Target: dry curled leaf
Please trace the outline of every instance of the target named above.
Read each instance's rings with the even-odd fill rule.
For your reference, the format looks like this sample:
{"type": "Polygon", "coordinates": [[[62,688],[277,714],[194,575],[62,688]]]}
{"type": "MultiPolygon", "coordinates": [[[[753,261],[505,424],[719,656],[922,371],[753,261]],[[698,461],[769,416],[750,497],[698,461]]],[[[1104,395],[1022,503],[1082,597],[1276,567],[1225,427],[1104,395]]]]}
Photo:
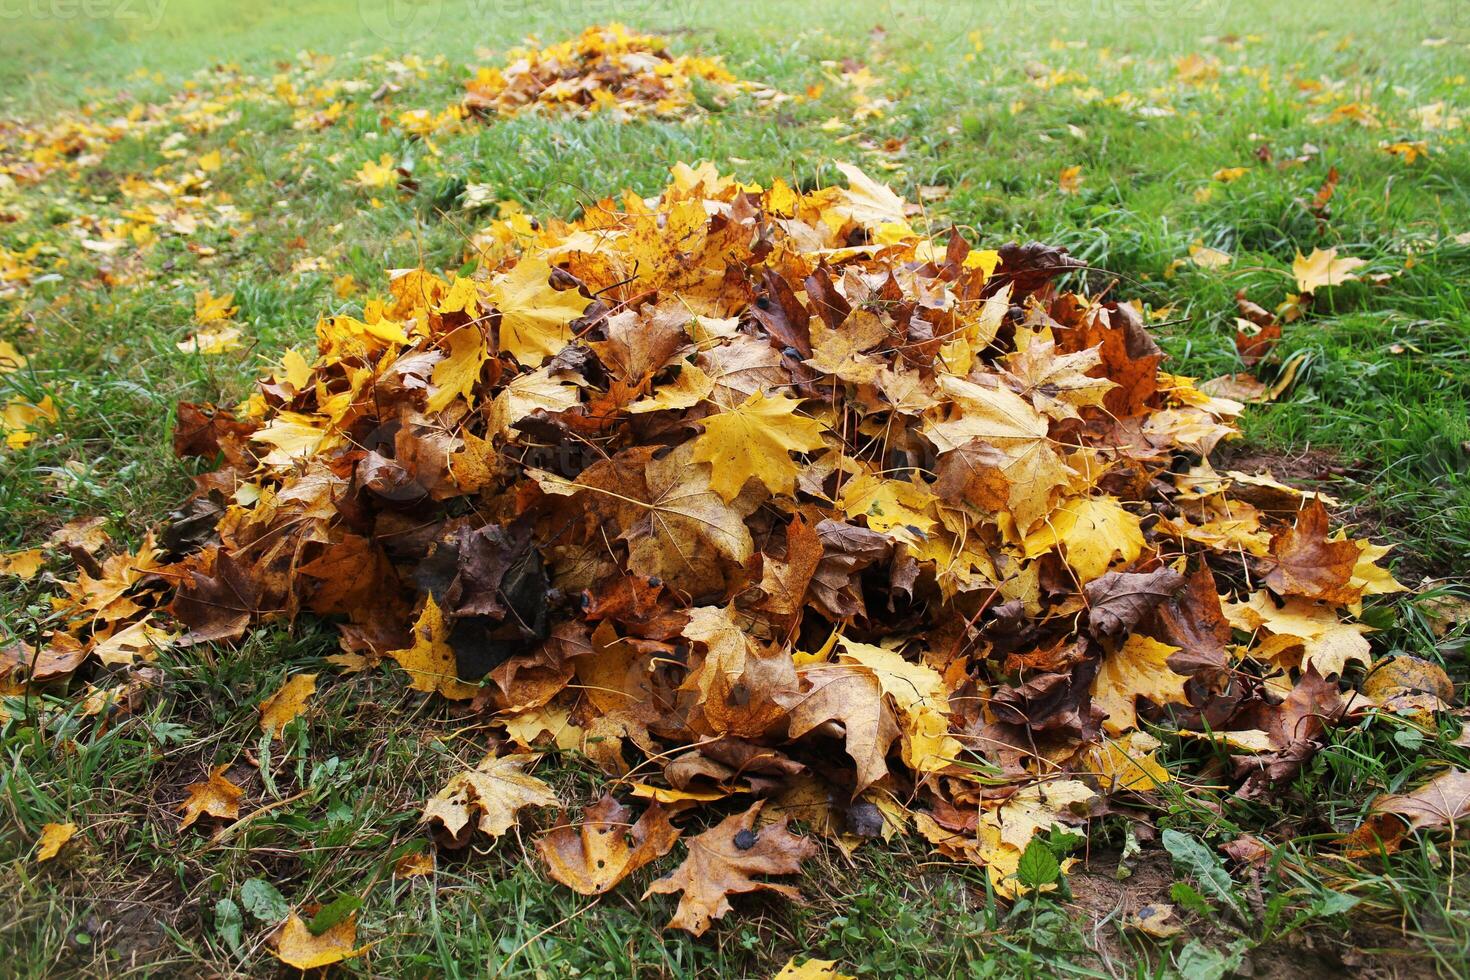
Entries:
{"type": "Polygon", "coordinates": [[[670,822],[671,812],[654,802],[634,822],[632,810],[607,795],[586,810],[581,825],[562,825],[541,836],[536,845],[551,877],[582,895],[596,895],[610,890],[634,871],[667,853],[672,848],[680,833],[670,822]]]}

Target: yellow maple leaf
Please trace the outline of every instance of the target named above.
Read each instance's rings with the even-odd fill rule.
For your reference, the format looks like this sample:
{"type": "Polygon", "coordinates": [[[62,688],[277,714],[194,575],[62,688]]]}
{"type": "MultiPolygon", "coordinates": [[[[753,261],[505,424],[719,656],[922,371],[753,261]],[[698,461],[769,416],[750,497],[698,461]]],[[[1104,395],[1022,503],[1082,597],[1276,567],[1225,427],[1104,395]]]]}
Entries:
{"type": "Polygon", "coordinates": [[[1170,772],[1156,759],[1156,752],[1161,744],[1159,740],[1146,732],[1132,731],[1117,739],[1107,738],[1102,745],[1091,745],[1087,754],[1091,769],[1100,779],[1101,788],[1108,792],[1127,791],[1150,791],[1170,781],[1170,772]]]}
{"type": "Polygon", "coordinates": [[[1191,262],[1200,268],[1211,269],[1222,268],[1230,264],[1232,257],[1226,252],[1197,244],[1191,244],[1188,249],[1191,262]]]}
{"type": "Polygon", "coordinates": [[[217,322],[209,327],[196,331],[183,341],[176,343],[176,348],[185,353],[198,353],[202,355],[214,355],[241,348],[241,330],[234,325],[226,322],[217,322]]]}
{"type": "MultiPolygon", "coordinates": [[[[487,434],[493,437],[508,432],[514,424],[537,410],[553,413],[564,411],[577,405],[580,397],[578,388],[553,377],[545,368],[515,377],[496,397],[488,413],[487,434]]],[[[473,436],[467,436],[466,449],[470,448],[469,440],[473,436]]]]}
{"type": "Polygon", "coordinates": [[[710,464],[712,476],[710,485],[727,503],[739,495],[748,480],[757,479],[773,494],[793,496],[798,466],[789,457],[788,452],[808,452],[822,447],[823,424],[796,414],[802,400],[782,394],[768,396],[758,390],[732,409],[712,415],[704,421],[705,432],[694,440],[694,460],[710,464]]]}
{"type": "Polygon", "coordinates": [[[482,367],[489,356],[481,331],[475,325],[467,325],[451,333],[443,342],[448,351],[447,356],[435,365],[432,376],[433,387],[427,399],[428,412],[440,412],[457,398],[464,398],[468,407],[474,407],[474,389],[479,379],[482,367]]]}
{"type": "Polygon", "coordinates": [[[845,190],[837,189],[837,199],[831,211],[841,217],[850,219],[870,230],[897,240],[915,234],[906,219],[904,201],[888,187],[875,181],[854,165],[837,162],[836,167],[848,179],[849,187],[845,190]]]}
{"type": "Polygon", "coordinates": [[[233,304],[233,292],[216,297],[206,288],[195,293],[194,302],[194,316],[197,323],[204,325],[226,320],[239,310],[233,304]]]}
{"type": "Polygon", "coordinates": [[[317,673],[295,675],[287,680],[279,689],[259,704],[261,730],[279,739],[283,738],[285,726],[305,711],[310,698],[315,693],[317,673]]]}
{"type": "Polygon", "coordinates": [[[462,312],[471,317],[477,316],[479,301],[479,282],[472,278],[455,275],[449,288],[439,300],[435,310],[441,314],[448,313],[462,312]]]}
{"type": "Polygon", "coordinates": [[[356,183],[361,187],[371,189],[378,189],[387,188],[397,183],[398,176],[392,155],[384,152],[376,163],[370,160],[365,162],[355,175],[356,183]]]}
{"type": "Polygon", "coordinates": [[[798,966],[797,958],[793,956],[771,980],[855,980],[853,976],[837,971],[835,960],[807,959],[798,966]]]}
{"type": "Polygon", "coordinates": [[[7,445],[13,449],[22,448],[34,440],[37,433],[37,424],[44,421],[54,423],[59,421],[59,413],[50,395],[46,395],[39,403],[34,403],[20,396],[13,396],[0,411],[0,432],[5,433],[7,445]]]}
{"type": "Polygon", "coordinates": [[[838,505],[848,517],[865,516],[869,529],[915,544],[919,543],[936,522],[929,512],[935,501],[933,493],[912,482],[882,478],[869,474],[862,474],[842,484],[838,505]]]}
{"type": "Polygon", "coordinates": [[[1411,165],[1420,157],[1427,157],[1431,151],[1425,141],[1407,141],[1389,142],[1380,144],[1380,149],[1389,154],[1399,156],[1405,165],[1411,165]]]}
{"type": "Polygon", "coordinates": [[[0,575],[11,576],[26,580],[33,578],[46,564],[45,554],[42,549],[37,548],[4,554],[0,554],[0,575]]]}
{"type": "Polygon", "coordinates": [[[281,371],[276,376],[277,380],[284,380],[299,392],[305,391],[311,380],[311,366],[307,361],[304,356],[294,349],[287,349],[282,356],[281,371]]]}
{"type": "Polygon", "coordinates": [[[19,352],[10,342],[0,339],[0,374],[10,373],[23,369],[28,363],[26,357],[19,352]]]}
{"type": "Polygon", "coordinates": [[[1081,165],[1073,165],[1064,168],[1059,174],[1058,187],[1061,193],[1071,195],[1079,192],[1083,178],[1081,165]]]}
{"type": "Polygon", "coordinates": [[[1158,705],[1187,702],[1184,686],[1188,678],[1173,671],[1167,664],[1168,657],[1180,649],[1135,632],[1121,646],[1103,657],[1092,685],[1092,702],[1106,711],[1108,716],[1104,723],[1105,730],[1115,735],[1137,726],[1136,697],[1143,696],[1158,705]]]}
{"type": "Polygon", "coordinates": [[[1260,589],[1242,602],[1225,602],[1222,607],[1231,626],[1244,632],[1255,634],[1255,642],[1249,652],[1252,658],[1284,668],[1315,666],[1321,676],[1340,675],[1348,663],[1356,661],[1366,666],[1372,662],[1370,646],[1364,634],[1370,628],[1362,624],[1343,623],[1334,610],[1315,601],[1295,596],[1286,598],[1279,607],[1266,591],[1260,589]]]}
{"type": "Polygon", "coordinates": [[[463,435],[464,449],[450,455],[447,463],[450,475],[463,493],[473,493],[493,479],[496,451],[492,442],[467,431],[463,435]]]}
{"type": "Polygon", "coordinates": [[[657,386],[652,395],[631,404],[628,409],[631,414],[641,414],[658,411],[689,408],[710,396],[714,387],[714,380],[696,365],[686,363],[681,365],[678,373],[672,381],[657,386]]]}
{"type": "Polygon", "coordinates": [[[583,314],[589,301],[574,290],[556,290],[549,283],[551,268],[543,258],[523,258],[512,270],[497,277],[492,284],[492,301],[501,314],[500,347],[522,364],[531,367],[539,367],[545,359],[559,352],[573,338],[569,323],[583,314]]]}
{"type": "Polygon", "coordinates": [[[916,772],[936,771],[947,767],[963,753],[963,745],[949,734],[949,692],[940,674],[928,665],[907,660],[898,652],[844,638],[840,639],[841,648],[839,662],[859,665],[877,677],[881,690],[892,699],[898,711],[903,740],[903,760],[916,772]]]}
{"type": "Polygon", "coordinates": [[[221,764],[212,769],[206,781],[192,784],[186,788],[189,797],[177,807],[185,814],[179,829],[190,827],[201,815],[233,820],[238,816],[238,804],[244,790],[224,776],[230,764],[221,764]]]}
{"type": "Polygon", "coordinates": [[[95,646],[92,651],[102,663],[110,666],[131,664],[140,659],[149,662],[155,661],[159,650],[171,645],[177,638],[177,634],[153,625],[146,614],[142,619],[118,631],[95,646]]]}
{"type": "MultiPolygon", "coordinates": [[[[1364,596],[1389,594],[1408,591],[1407,587],[1395,579],[1390,571],[1377,565],[1377,561],[1386,556],[1391,549],[1390,545],[1376,545],[1366,540],[1354,541],[1360,552],[1358,559],[1353,568],[1350,586],[1360,590],[1364,596]]],[[[1331,538],[1335,541],[1346,540],[1346,532],[1340,531],[1331,538]]]]}
{"type": "Polygon", "coordinates": [[[1139,556],[1145,543],[1137,517],[1123,508],[1115,497],[1099,496],[1071,500],[1059,507],[1048,519],[1046,525],[1027,537],[1025,543],[1026,557],[1037,557],[1059,544],[1064,547],[1064,558],[1077,574],[1083,584],[1104,574],[1115,559],[1121,557],[1124,562],[1131,562],[1139,556]]]}
{"type": "Polygon", "coordinates": [[[1367,264],[1365,260],[1351,257],[1338,257],[1336,248],[1324,249],[1317,248],[1307,258],[1297,252],[1292,269],[1298,288],[1302,293],[1311,294],[1318,288],[1325,286],[1333,286],[1359,278],[1351,271],[1367,264]]]}
{"type": "MultiPolygon", "coordinates": [[[[1001,806],[981,812],[975,840],[966,845],[965,854],[985,866],[989,877],[998,894],[1008,899],[1017,898],[1027,890],[1018,877],[1020,858],[1032,837],[1083,818],[1097,794],[1079,780],[1061,779],[1025,786],[1010,796],[1001,806]]],[[[1042,890],[1055,889],[1055,885],[1045,885],[1042,890]]],[[[1063,861],[1063,870],[1069,866],[1063,861]]]]}
{"type": "Polygon", "coordinates": [[[261,461],[268,466],[289,466],[295,461],[337,444],[340,440],[321,425],[324,421],[313,416],[284,411],[279,413],[266,425],[251,435],[251,440],[274,447],[261,461]]]}
{"type": "Polygon", "coordinates": [[[458,676],[455,652],[448,642],[448,632],[438,605],[431,594],[426,598],[424,607],[413,629],[414,645],[409,648],[389,652],[389,656],[396,660],[410,675],[410,689],[432,693],[437,692],[447,698],[461,700],[473,698],[478,692],[478,687],[461,681],[458,676]]]}
{"type": "Polygon", "coordinates": [[[222,165],[222,155],[220,150],[217,149],[197,157],[197,163],[200,169],[208,174],[219,170],[222,165]]]}

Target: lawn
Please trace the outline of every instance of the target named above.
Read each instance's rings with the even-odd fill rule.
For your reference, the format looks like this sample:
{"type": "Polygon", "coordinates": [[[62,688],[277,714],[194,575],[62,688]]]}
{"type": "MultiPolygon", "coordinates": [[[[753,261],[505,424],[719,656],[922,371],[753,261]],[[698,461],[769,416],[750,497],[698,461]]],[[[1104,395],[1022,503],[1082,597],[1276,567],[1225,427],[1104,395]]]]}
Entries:
{"type": "MultiPolygon", "coordinates": [[[[840,181],[834,162],[852,162],[924,207],[930,228],[961,227],[980,248],[1033,239],[1065,247],[1085,265],[1071,285],[1139,302],[1175,373],[1204,379],[1246,370],[1236,344],[1238,292],[1285,321],[1280,342],[1255,373],[1281,395],[1249,409],[1217,468],[1264,472],[1332,494],[1357,535],[1396,546],[1388,563],[1413,593],[1368,602],[1374,654],[1408,653],[1443,665],[1463,697],[1470,571],[1470,128],[1470,8],[1456,0],[1416,3],[1103,0],[1044,4],[876,0],[777,4],[325,0],[247,12],[212,0],[117,4],[93,20],[62,4],[0,22],[0,163],[24,150],[45,172],[0,179],[0,336],[28,360],[0,377],[9,447],[0,449],[0,553],[41,547],[66,523],[97,517],[117,548],[134,547],[188,495],[201,465],[171,452],[177,403],[239,403],[285,347],[307,348],[320,315],[361,310],[395,268],[460,269],[470,235],[498,213],[566,218],[623,187],[655,195],[676,163],[708,160],[743,180],[812,189],[840,181]],[[611,18],[672,36],[676,51],[721,55],[733,73],[794,96],[772,107],[710,98],[686,121],[535,116],[410,131],[401,114],[456,105],[472,65],[491,64],[530,31],[549,43],[611,18]],[[1300,300],[1292,260],[1320,248],[1363,260],[1354,279],[1300,300]],[[196,300],[233,295],[240,343],[206,354],[196,300]],[[72,122],[70,153],[31,153],[23,134],[72,122]],[[386,155],[408,179],[375,187],[363,174],[386,155]]],[[[663,929],[675,902],[642,889],[677,863],[670,855],[597,900],[554,886],[538,868],[531,826],[459,853],[434,849],[418,823],[425,800],[484,753],[486,727],[408,688],[400,671],[336,672],[337,632],[307,615],[228,646],[163,649],[115,724],[89,708],[85,689],[8,688],[0,715],[0,902],[11,908],[0,943],[11,976],[284,973],[266,943],[285,910],[347,898],[369,951],[335,969],[373,975],[771,977],[790,957],[831,959],[856,976],[1463,976],[1470,967],[1470,891],[1464,842],[1447,833],[1412,835],[1396,853],[1346,857],[1338,839],[1361,824],[1373,800],[1470,761],[1461,714],[1381,711],[1344,726],[1270,804],[1240,799],[1208,745],[1159,731],[1174,779],[1145,806],[1094,819],[1061,888],[1008,903],[980,869],[940,860],[917,835],[824,854],[800,873],[801,903],[750,896],[702,939],[663,929]],[[223,763],[243,774],[247,819],[219,833],[178,827],[184,790],[223,763]],[[302,670],[321,674],[310,714],[276,742],[260,733],[258,704],[302,670]],[[1270,844],[1263,864],[1226,864],[1216,847],[1248,833],[1270,844]],[[1162,938],[1135,927],[1138,911],[1167,903],[1184,930],[1162,938]],[[43,825],[71,822],[79,829],[53,860],[35,859],[43,825]],[[434,857],[429,875],[399,873],[417,855],[434,857]]],[[[0,576],[0,646],[38,636],[73,565],[55,555],[41,574],[0,576]]],[[[600,776],[573,752],[551,752],[537,772],[565,797],[595,797],[600,776]]]]}

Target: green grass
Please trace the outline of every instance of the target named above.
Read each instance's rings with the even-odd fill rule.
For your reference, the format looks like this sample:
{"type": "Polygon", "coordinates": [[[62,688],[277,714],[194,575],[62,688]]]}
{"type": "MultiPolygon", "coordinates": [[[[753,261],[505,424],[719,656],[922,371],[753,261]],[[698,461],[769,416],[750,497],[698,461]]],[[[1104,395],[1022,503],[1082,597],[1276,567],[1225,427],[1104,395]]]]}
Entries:
{"type": "MultiPolygon", "coordinates": [[[[1244,450],[1287,467],[1306,452],[1374,538],[1398,543],[1400,578],[1463,593],[1470,542],[1470,243],[1470,159],[1462,130],[1424,134],[1407,122],[1409,109],[1442,100],[1470,120],[1464,78],[1470,23],[1458,2],[1276,6],[1259,0],[1185,5],[1193,15],[1162,16],[1152,3],[1055,5],[880,2],[736,5],[674,0],[608,5],[426,2],[400,45],[373,33],[375,4],[325,0],[245,13],[207,0],[174,0],[154,24],[128,17],[7,21],[0,45],[1,114],[32,118],[97,99],[111,116],[140,100],[163,100],[198,71],[229,61],[251,76],[302,78],[302,48],[339,56],[325,77],[380,82],[391,70],[374,52],[445,57],[405,76],[386,105],[355,94],[335,128],[303,133],[279,101],[253,100],[217,130],[188,134],[188,152],[225,151],[215,183],[250,218],[191,238],[218,251],[206,258],[166,239],[146,255],[132,283],[100,285],[101,257],[76,248],[76,228],[122,207],[115,176],[177,170],[160,146],[175,124],[112,144],[97,169],[114,175],[0,191],[0,246],[16,253],[40,242],[39,265],[61,277],[0,301],[0,334],[31,356],[27,371],[0,376],[0,399],[53,395],[62,417],[27,448],[0,452],[0,551],[38,545],[65,520],[104,514],[116,539],[132,543],[189,492],[192,469],[167,450],[177,400],[234,402],[281,347],[308,342],[318,314],[362,302],[333,295],[332,278],[349,273],[370,292],[388,267],[458,265],[466,231],[484,220],[458,203],[465,184],[487,184],[537,214],[563,216],[624,185],[653,194],[674,162],[710,159],[750,180],[835,181],[830,161],[852,159],[912,198],[922,186],[948,186],[929,217],[966,228],[983,245],[1028,237],[1065,245],[1089,264],[1088,284],[1171,311],[1157,329],[1177,371],[1205,378],[1240,369],[1232,347],[1235,290],[1270,308],[1287,297],[1293,254],[1333,246],[1392,278],[1324,291],[1307,317],[1288,326],[1281,355],[1305,354],[1291,394],[1246,416],[1244,450]],[[433,140],[437,154],[381,125],[382,116],[451,103],[476,46],[501,51],[532,28],[551,40],[611,11],[646,29],[677,30],[678,46],[723,54],[738,74],[818,97],[763,114],[742,103],[693,122],[607,123],[520,118],[433,140]],[[208,358],[180,352],[197,288],[234,293],[248,349],[208,358]],[[868,64],[896,105],[853,137],[821,127],[853,112],[835,66],[845,58],[868,64]],[[412,160],[418,190],[371,203],[350,175],[383,152],[412,160]],[[1382,128],[1313,124],[1310,117],[1352,99],[1376,106],[1382,128]],[[1220,58],[1221,77],[1200,87],[1175,82],[1173,60],[1194,52],[1220,58]],[[1232,253],[1223,271],[1175,265],[1195,242],[1232,253]],[[1343,177],[1323,222],[1305,207],[1333,166],[1343,177]],[[1428,138],[1432,155],[1407,167],[1380,142],[1428,138]],[[1339,82],[1342,98],[1317,109],[1295,79],[1339,82]],[[1124,92],[1175,114],[1143,116],[1112,99],[1124,92]],[[1081,192],[1060,194],[1058,172],[1081,165],[1081,192]],[[1277,161],[1308,156],[1287,169],[1256,162],[1263,143],[1277,161]],[[1228,185],[1210,175],[1231,165],[1250,169],[1228,185]],[[292,271],[304,257],[323,257],[321,271],[292,271]],[[902,139],[898,156],[863,147],[902,139]]],[[[1343,954],[1404,975],[1463,975],[1470,957],[1465,846],[1424,836],[1395,856],[1346,862],[1330,842],[1358,823],[1374,793],[1413,786],[1445,764],[1470,765],[1453,720],[1427,732],[1406,721],[1345,727],[1271,808],[1233,799],[1217,777],[1176,784],[1156,822],[1214,845],[1249,831],[1280,844],[1269,865],[1216,895],[1193,885],[1148,838],[1125,881],[1113,874],[1138,825],[1125,815],[1100,818],[1066,890],[1032,904],[996,902],[981,871],[935,863],[917,839],[862,848],[850,864],[834,852],[803,873],[804,905],[750,899],[702,941],[660,931],[673,903],[637,897],[667,861],[594,903],[553,886],[536,870],[529,829],[483,852],[441,857],[433,878],[394,879],[391,863],[417,840],[421,802],[483,751],[484,737],[384,672],[335,677],[329,631],[307,621],[252,636],[240,649],[164,653],[155,687],[117,724],[82,717],[71,698],[11,699],[0,736],[0,902],[14,910],[0,931],[6,974],[269,973],[268,928],[243,906],[243,883],[266,878],[294,905],[358,894],[368,955],[347,968],[372,975],[558,976],[770,976],[792,953],[838,959],[859,976],[1213,976],[1240,956],[1314,975],[1341,972],[1343,954]],[[281,802],[225,841],[179,831],[172,807],[212,763],[235,762],[255,805],[281,802]],[[293,671],[324,671],[311,720],[273,748],[260,745],[255,705],[293,671]],[[1122,927],[1127,914],[1150,902],[1174,902],[1190,930],[1162,943],[1122,927]],[[82,830],[54,862],[30,858],[41,824],[65,819],[82,830]],[[222,900],[244,910],[238,948],[230,940],[222,900]],[[248,765],[268,749],[273,786],[248,765]]],[[[1434,635],[1412,601],[1372,609],[1377,652],[1404,650],[1443,661],[1463,686],[1465,638],[1434,635]]],[[[5,632],[29,638],[47,616],[46,581],[0,583],[5,632]]],[[[570,756],[553,757],[542,775],[586,797],[596,778],[570,756]]],[[[1182,773],[1202,773],[1215,762],[1199,744],[1168,746],[1182,773]]]]}

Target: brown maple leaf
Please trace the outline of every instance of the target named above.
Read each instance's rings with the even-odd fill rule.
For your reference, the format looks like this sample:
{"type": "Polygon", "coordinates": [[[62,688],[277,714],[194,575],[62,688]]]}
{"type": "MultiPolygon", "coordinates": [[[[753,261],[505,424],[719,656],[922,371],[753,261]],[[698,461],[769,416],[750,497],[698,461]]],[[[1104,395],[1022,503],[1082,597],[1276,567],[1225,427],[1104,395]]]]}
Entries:
{"type": "Polygon", "coordinates": [[[1271,536],[1271,557],[1263,562],[1265,584],[1280,596],[1295,595],[1337,603],[1349,603],[1361,598],[1362,587],[1352,585],[1353,572],[1361,554],[1356,542],[1345,540],[1332,541],[1328,536],[1328,516],[1320,501],[1313,497],[1298,513],[1295,525],[1278,531],[1271,536]]]}
{"type": "Polygon", "coordinates": [[[769,890],[793,899],[800,897],[796,887],[757,879],[757,875],[785,875],[797,873],[802,862],[818,853],[815,842],[788,832],[786,817],[756,830],[756,822],[764,803],[759,801],[746,811],[726,818],[721,823],[689,840],[687,858],[671,873],[652,882],[644,896],[682,892],[678,907],[668,927],[684,929],[696,936],[704,934],[713,922],[730,912],[729,895],[769,890]]]}

